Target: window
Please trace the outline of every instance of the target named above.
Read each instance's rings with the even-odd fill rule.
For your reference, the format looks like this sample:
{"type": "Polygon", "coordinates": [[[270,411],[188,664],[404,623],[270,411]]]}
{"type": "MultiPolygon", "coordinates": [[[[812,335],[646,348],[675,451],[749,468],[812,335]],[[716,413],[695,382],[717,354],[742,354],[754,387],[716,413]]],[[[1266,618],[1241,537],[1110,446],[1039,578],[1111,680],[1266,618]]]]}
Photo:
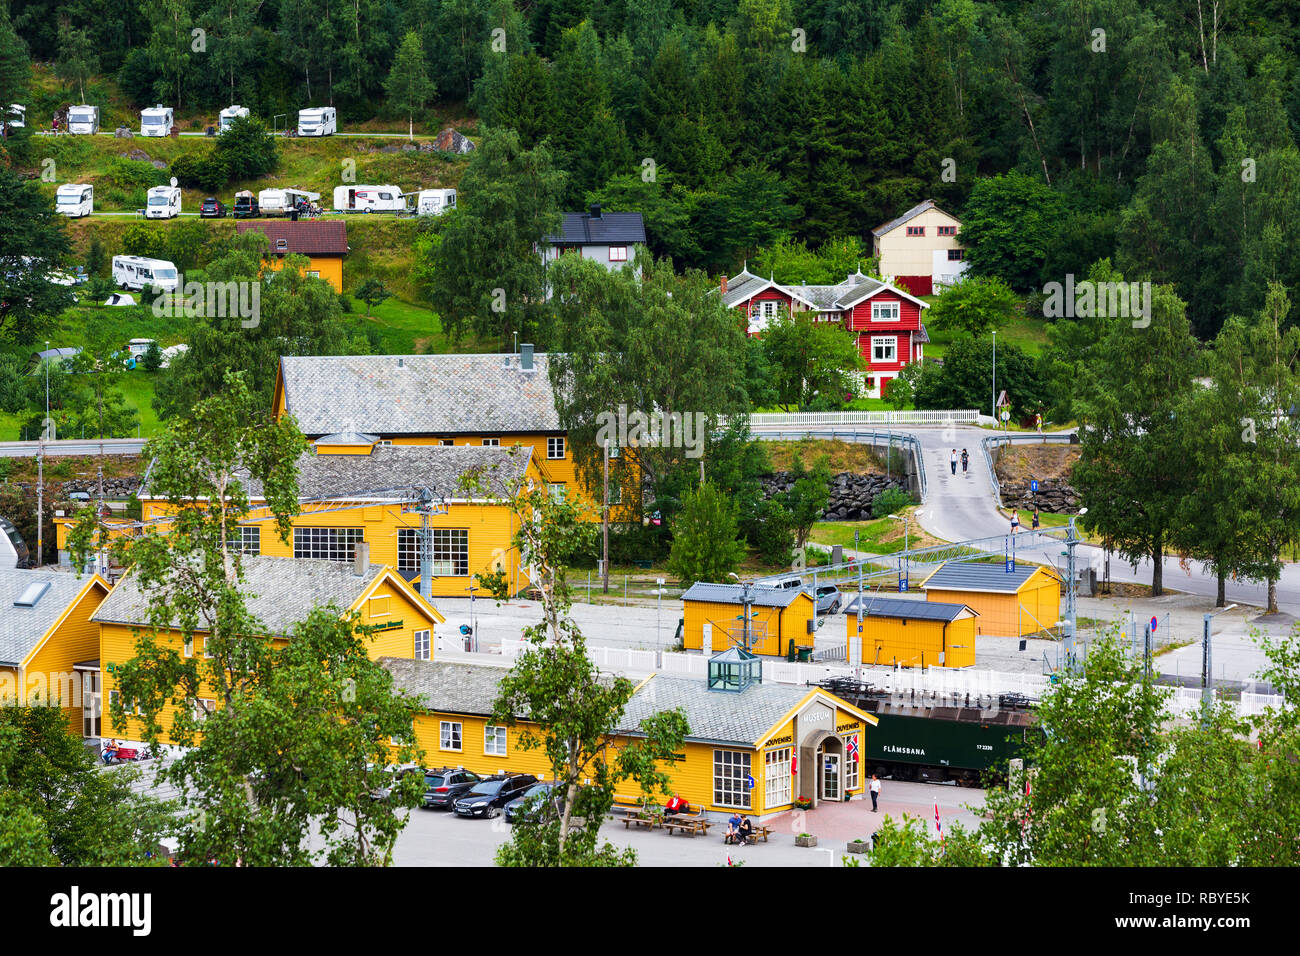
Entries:
{"type": "Polygon", "coordinates": [[[856,739],[858,734],[849,734],[842,737],[845,743],[844,770],[844,783],[843,788],[845,792],[855,790],[860,784],[860,758],[856,760],[849,750],[849,742],[856,739]]]}
{"type": "Polygon", "coordinates": [[[413,529],[398,529],[398,567],[399,573],[414,573],[419,571],[419,543],[418,532],[413,529]]]}
{"type": "Polygon", "coordinates": [[[353,561],[356,545],[364,542],[364,531],[360,528],[333,528],[302,527],[294,529],[294,557],[320,559],[344,562],[353,561]]]}
{"type": "Polygon", "coordinates": [[[507,752],[507,728],[503,726],[486,725],[484,729],[484,754],[493,755],[505,756],[507,752]]]}
{"type": "Polygon", "coordinates": [[[564,437],[548,437],[547,442],[547,455],[548,459],[553,460],[564,459],[566,452],[566,441],[564,437]]]}
{"type": "Polygon", "coordinates": [[[897,361],[897,339],[892,337],[872,337],[872,361],[879,363],[889,363],[897,361]]]}
{"type": "Polygon", "coordinates": [[[942,237],[947,236],[951,237],[956,235],[957,227],[955,226],[937,226],[937,235],[942,237]]]}
{"type": "Polygon", "coordinates": [[[393,444],[392,440],[380,440],[378,443],[379,446],[384,447],[391,447],[393,444]]]}
{"type": "Polygon", "coordinates": [[[486,438],[482,439],[482,446],[494,447],[499,446],[500,442],[499,438],[486,438]]]}
{"type": "Polygon", "coordinates": [[[439,444],[443,446],[454,446],[454,439],[448,438],[443,438],[445,439],[440,439],[439,444]]]}
{"type": "Polygon", "coordinates": [[[951,249],[947,251],[947,257],[949,261],[961,261],[965,259],[965,250],[959,249],[951,249]]]}
{"type": "Polygon", "coordinates": [[[276,245],[277,251],[282,251],[287,250],[287,239],[280,238],[276,240],[276,245]]]}
{"type": "Polygon", "coordinates": [[[379,616],[386,616],[390,614],[391,597],[388,595],[380,595],[371,598],[369,602],[369,612],[372,617],[379,616]]]}
{"type": "Polygon", "coordinates": [[[900,303],[896,301],[871,302],[871,321],[898,321],[900,318],[900,303]]]}
{"type": "Polygon", "coordinates": [[[780,303],[775,300],[766,300],[761,303],[762,315],[763,319],[774,320],[778,315],[779,307],[780,303]]]}
{"type": "Polygon", "coordinates": [[[461,722],[444,721],[440,722],[440,750],[462,751],[462,726],[461,722]]]}
{"type": "Polygon", "coordinates": [[[248,555],[260,555],[260,534],[261,528],[257,526],[242,526],[237,529],[237,535],[230,540],[230,551],[248,555]]]}
{"type": "Polygon", "coordinates": [[[194,639],[192,634],[184,638],[183,655],[186,658],[192,658],[194,650],[194,639]]]}
{"type": "Polygon", "coordinates": [[[563,503],[566,499],[566,487],[565,483],[550,483],[547,487],[552,501],[563,503]]]}
{"type": "Polygon", "coordinates": [[[436,529],[431,532],[432,540],[432,575],[437,576],[468,576],[468,531],[463,529],[436,529]]]}
{"type": "Polygon", "coordinates": [[[715,805],[749,809],[751,804],[748,780],[750,773],[751,754],[745,752],[722,750],[714,750],[714,797],[713,801],[715,805]]]}
{"type": "Polygon", "coordinates": [[[192,710],[194,718],[199,721],[206,720],[216,709],[216,699],[204,698],[191,699],[192,710]]]}
{"type": "Polygon", "coordinates": [[[426,629],[414,632],[414,658],[417,660],[430,660],[430,630],[426,629]]]}
{"type": "Polygon", "coordinates": [[[774,750],[768,750],[765,754],[765,810],[792,803],[792,783],[791,764],[792,748],[787,747],[774,750]]]}
{"type": "Polygon", "coordinates": [[[611,246],[609,249],[609,261],[614,262],[625,262],[627,259],[627,249],[625,246],[621,247],[615,247],[611,246]]]}
{"type": "Polygon", "coordinates": [[[610,474],[609,491],[609,506],[617,505],[621,504],[622,490],[620,477],[616,474],[610,474]]]}
{"type": "Polygon", "coordinates": [[[925,235],[925,227],[921,226],[906,226],[906,236],[911,237],[920,237],[925,235]]]}
{"type": "Polygon", "coordinates": [[[307,271],[307,277],[319,279],[320,277],[320,271],[307,271]]]}
{"type": "Polygon", "coordinates": [[[205,636],[203,642],[203,657],[206,659],[212,659],[213,656],[211,652],[210,641],[210,636],[205,636]]]}

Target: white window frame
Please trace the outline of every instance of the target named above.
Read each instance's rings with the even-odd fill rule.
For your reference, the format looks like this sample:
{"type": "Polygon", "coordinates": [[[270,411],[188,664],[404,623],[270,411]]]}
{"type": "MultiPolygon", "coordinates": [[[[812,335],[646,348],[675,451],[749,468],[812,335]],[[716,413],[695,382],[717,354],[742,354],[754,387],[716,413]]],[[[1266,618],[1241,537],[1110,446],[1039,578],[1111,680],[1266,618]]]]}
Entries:
{"type": "Polygon", "coordinates": [[[213,658],[209,645],[210,639],[210,635],[205,635],[203,639],[203,658],[209,660],[213,658]]]}
{"type": "Polygon", "coordinates": [[[626,246],[611,246],[609,249],[609,262],[626,262],[628,257],[626,246]]]}
{"type": "Polygon", "coordinates": [[[301,558],[331,560],[342,563],[354,561],[356,544],[364,543],[364,528],[302,526],[293,528],[294,558],[301,558]]]}
{"type": "Polygon", "coordinates": [[[431,555],[432,577],[467,577],[469,560],[468,529],[434,529],[430,532],[431,538],[431,555]]]}
{"type": "Polygon", "coordinates": [[[861,762],[862,740],[859,732],[845,734],[841,736],[844,746],[844,761],[842,775],[842,790],[846,794],[861,787],[861,762]],[[858,757],[855,761],[849,751],[849,740],[858,737],[858,757]]]}
{"type": "Polygon", "coordinates": [[[484,755],[489,756],[508,756],[508,728],[503,725],[484,725],[484,755]],[[488,747],[491,742],[491,748],[488,747]]]}
{"type": "Polygon", "coordinates": [[[431,659],[430,653],[431,647],[431,629],[422,629],[414,632],[413,637],[413,645],[414,659],[427,661],[431,659]]]}
{"type": "Polygon", "coordinates": [[[548,460],[563,460],[567,455],[566,438],[563,436],[547,438],[547,456],[548,460]]]}
{"type": "Polygon", "coordinates": [[[751,754],[747,751],[717,749],[713,750],[713,787],[714,805],[745,810],[751,809],[752,801],[751,792],[746,786],[746,778],[752,775],[751,754]]]}
{"type": "Polygon", "coordinates": [[[563,503],[566,499],[567,495],[567,488],[566,483],[560,482],[548,483],[547,487],[548,493],[552,501],[559,503],[563,503]]]}
{"type": "Polygon", "coordinates": [[[389,616],[391,613],[392,599],[391,595],[382,594],[372,596],[369,600],[369,609],[371,617],[389,616]],[[384,610],[378,610],[381,606],[384,610]]]}
{"type": "Polygon", "coordinates": [[[775,320],[779,316],[780,302],[774,299],[768,299],[760,301],[761,310],[760,314],[761,318],[767,321],[775,320]]]}
{"type": "Polygon", "coordinates": [[[230,542],[230,549],[237,553],[254,556],[260,555],[260,525],[242,525],[237,528],[238,538],[230,542]]]}
{"type": "Polygon", "coordinates": [[[793,747],[772,748],[765,752],[764,783],[765,802],[764,809],[769,812],[774,808],[793,803],[793,775],[791,770],[793,747]]]}
{"type": "Polygon", "coordinates": [[[440,721],[440,751],[463,752],[463,724],[458,721],[440,721]],[[454,741],[457,746],[449,746],[454,741]]]}
{"type": "Polygon", "coordinates": [[[500,438],[484,438],[482,441],[482,446],[487,447],[498,447],[500,444],[500,438]]]}
{"type": "Polygon", "coordinates": [[[191,709],[196,720],[204,721],[214,713],[216,708],[216,702],[215,698],[191,698],[191,709]]]}
{"type": "Polygon", "coordinates": [[[193,635],[183,638],[183,656],[186,658],[192,658],[194,655],[194,639],[193,635]]]}
{"type": "Polygon", "coordinates": [[[896,301],[872,301],[871,306],[871,322],[897,322],[901,320],[901,303],[896,301]],[[893,315],[883,314],[892,310],[893,315]]]}
{"type": "Polygon", "coordinates": [[[896,336],[873,336],[871,340],[872,354],[872,363],[896,363],[898,359],[898,340],[896,336]],[[886,344],[891,355],[887,357],[877,355],[877,347],[885,348],[886,344]]]}

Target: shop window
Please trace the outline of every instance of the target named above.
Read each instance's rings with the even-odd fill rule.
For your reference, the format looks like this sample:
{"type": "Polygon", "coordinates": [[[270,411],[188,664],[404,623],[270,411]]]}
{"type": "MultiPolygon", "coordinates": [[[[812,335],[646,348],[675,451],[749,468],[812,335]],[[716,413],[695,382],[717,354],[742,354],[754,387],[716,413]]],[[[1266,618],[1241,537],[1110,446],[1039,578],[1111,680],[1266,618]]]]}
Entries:
{"type": "Polygon", "coordinates": [[[300,527],[294,529],[294,558],[321,559],[342,562],[353,561],[356,545],[364,542],[364,530],[359,528],[334,528],[300,527]]]}
{"type": "Polygon", "coordinates": [[[857,753],[850,745],[850,741],[858,744],[858,735],[850,734],[843,737],[845,746],[844,771],[844,789],[846,793],[857,789],[861,783],[860,772],[861,765],[857,753]]]}
{"type": "Polygon", "coordinates": [[[751,755],[746,752],[726,750],[714,750],[714,797],[713,801],[714,805],[747,809],[752,806],[748,781],[751,771],[751,755]]]}
{"type": "Polygon", "coordinates": [[[791,769],[792,747],[765,751],[765,809],[769,811],[774,808],[792,803],[792,776],[791,769]]]}

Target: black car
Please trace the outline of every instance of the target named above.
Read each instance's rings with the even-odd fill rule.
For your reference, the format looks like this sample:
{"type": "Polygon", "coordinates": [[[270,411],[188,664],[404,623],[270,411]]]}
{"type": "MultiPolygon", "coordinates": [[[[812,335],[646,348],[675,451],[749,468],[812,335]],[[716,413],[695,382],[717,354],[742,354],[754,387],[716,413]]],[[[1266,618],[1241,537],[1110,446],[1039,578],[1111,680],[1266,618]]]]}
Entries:
{"type": "Polygon", "coordinates": [[[200,207],[200,218],[224,218],[228,210],[226,205],[214,197],[208,197],[203,200],[200,207]]]}
{"type": "Polygon", "coordinates": [[[250,195],[241,195],[236,197],[233,211],[234,218],[255,218],[260,216],[260,210],[258,200],[254,197],[250,195]]]}
{"type": "Polygon", "coordinates": [[[484,779],[471,771],[444,768],[426,771],[425,776],[426,788],[423,801],[424,808],[440,807],[444,809],[450,809],[454,800],[466,793],[484,779]]]}
{"type": "Polygon", "coordinates": [[[513,823],[520,817],[531,820],[535,820],[544,803],[554,795],[559,782],[553,781],[537,782],[522,794],[504,805],[506,823],[513,823]]]}
{"type": "Polygon", "coordinates": [[[519,796],[538,781],[532,774],[500,774],[486,778],[478,783],[468,792],[454,801],[453,805],[456,815],[470,817],[497,817],[504,805],[519,796]]]}

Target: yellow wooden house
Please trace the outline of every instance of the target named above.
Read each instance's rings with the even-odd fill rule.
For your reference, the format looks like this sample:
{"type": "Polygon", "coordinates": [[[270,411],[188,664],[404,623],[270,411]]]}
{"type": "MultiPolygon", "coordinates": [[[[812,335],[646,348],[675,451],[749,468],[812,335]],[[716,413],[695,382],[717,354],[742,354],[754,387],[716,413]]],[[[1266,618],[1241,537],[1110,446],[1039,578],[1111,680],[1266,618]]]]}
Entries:
{"type": "MultiPolygon", "coordinates": [[[[792,640],[796,647],[813,645],[815,629],[815,603],[805,590],[751,586],[750,591],[749,648],[754,654],[786,657],[792,640]]],[[[744,638],[745,586],[697,582],[683,594],[683,645],[688,650],[722,651],[741,644],[744,638]]]]}
{"type": "Polygon", "coordinates": [[[1047,633],[1060,621],[1061,578],[1053,568],[1019,562],[1012,571],[1003,563],[948,562],[942,565],[920,583],[928,601],[965,605],[977,613],[976,634],[1016,637],[1047,633]]]}
{"type": "MultiPolygon", "coordinates": [[[[242,558],[248,610],[264,626],[266,636],[279,646],[291,639],[293,628],[316,608],[333,607],[342,615],[357,613],[359,625],[376,629],[365,638],[370,657],[404,657],[431,660],[435,650],[435,627],[446,619],[387,566],[370,563],[364,544],[351,563],[249,555],[242,558]]],[[[135,656],[138,636],[149,631],[160,644],[170,646],[186,657],[206,654],[205,633],[201,628],[187,641],[179,628],[152,629],[149,611],[149,598],[129,571],[116,585],[91,617],[99,630],[98,662],[103,688],[109,699],[117,695],[117,669],[135,656]]],[[[130,716],[123,727],[115,725],[109,707],[104,707],[102,736],[138,741],[141,728],[130,716]]],[[[192,700],[191,706],[211,711],[218,705],[215,695],[192,700]]],[[[159,720],[168,729],[175,712],[169,705],[159,720]]]]}
{"type": "Polygon", "coordinates": [[[846,636],[849,643],[859,642],[859,661],[869,665],[896,665],[902,667],[964,667],[974,665],[976,660],[976,627],[977,613],[966,605],[865,594],[850,601],[844,612],[847,616],[846,636]]]}
{"type": "Polygon", "coordinates": [[[267,248],[262,260],[263,270],[280,271],[287,255],[302,255],[308,258],[307,276],[324,279],[340,294],[343,289],[343,260],[348,252],[346,222],[339,220],[283,221],[260,220],[236,223],[237,233],[258,232],[267,235],[267,248]]]}

